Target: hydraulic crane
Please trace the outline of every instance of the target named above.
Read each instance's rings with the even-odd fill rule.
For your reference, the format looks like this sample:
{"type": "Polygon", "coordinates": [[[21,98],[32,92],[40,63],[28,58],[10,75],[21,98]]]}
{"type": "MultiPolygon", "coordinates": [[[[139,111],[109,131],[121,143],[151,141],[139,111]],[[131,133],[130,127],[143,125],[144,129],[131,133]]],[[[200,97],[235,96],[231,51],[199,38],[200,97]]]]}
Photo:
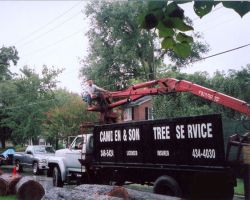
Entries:
{"type": "Polygon", "coordinates": [[[87,109],[90,111],[96,111],[101,113],[101,123],[112,123],[116,122],[117,118],[117,114],[112,109],[118,106],[123,105],[129,102],[137,100],[145,96],[150,95],[168,94],[172,93],[181,92],[189,92],[195,95],[213,102],[220,104],[224,106],[245,114],[249,117],[250,115],[250,105],[246,102],[238,99],[205,87],[199,85],[185,80],[179,80],[172,78],[161,78],[163,79],[154,80],[146,82],[135,84],[131,86],[124,90],[111,92],[107,93],[101,93],[97,99],[98,104],[93,107],[87,109]]]}
{"type": "MultiPolygon", "coordinates": [[[[153,95],[168,94],[180,92],[189,92],[204,99],[208,100],[232,109],[246,115],[248,120],[250,116],[250,106],[247,102],[199,85],[185,80],[179,80],[172,78],[161,78],[163,79],[154,80],[142,83],[135,84],[131,86],[124,90],[111,92],[107,93],[100,93],[97,99],[97,105],[87,109],[91,111],[101,112],[100,118],[101,116],[100,122],[105,124],[117,122],[117,113],[113,111],[113,107],[114,108],[139,99],[145,96],[149,95],[153,95]]],[[[250,171],[249,164],[249,158],[248,154],[250,145],[250,132],[241,135],[237,134],[231,135],[227,144],[226,160],[233,171],[235,176],[244,179],[245,195],[246,199],[249,199],[250,195],[249,178],[250,171]],[[237,156],[236,160],[230,160],[229,157],[232,147],[237,147],[237,156]],[[244,156],[242,157],[246,157],[244,163],[240,157],[244,148],[249,149],[244,151],[244,156]]]]}

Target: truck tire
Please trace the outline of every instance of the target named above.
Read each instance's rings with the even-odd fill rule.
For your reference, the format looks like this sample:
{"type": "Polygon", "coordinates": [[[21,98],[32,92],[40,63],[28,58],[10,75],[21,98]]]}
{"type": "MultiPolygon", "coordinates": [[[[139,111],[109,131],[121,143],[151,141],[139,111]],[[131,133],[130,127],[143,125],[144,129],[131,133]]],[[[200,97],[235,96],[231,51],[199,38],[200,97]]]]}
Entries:
{"type": "Polygon", "coordinates": [[[179,186],[179,185],[175,179],[169,176],[161,176],[155,181],[153,189],[154,193],[159,194],[171,196],[175,196],[180,197],[182,196],[182,192],[179,186]]]}
{"type": "Polygon", "coordinates": [[[17,173],[18,172],[22,172],[23,170],[22,165],[21,165],[19,160],[16,160],[15,163],[17,173]]]}
{"type": "Polygon", "coordinates": [[[34,175],[38,175],[40,172],[38,165],[38,163],[36,162],[34,162],[32,167],[32,171],[34,175]]]}
{"type": "Polygon", "coordinates": [[[63,187],[63,181],[62,181],[60,169],[56,166],[53,168],[53,186],[56,187],[63,187]]]}

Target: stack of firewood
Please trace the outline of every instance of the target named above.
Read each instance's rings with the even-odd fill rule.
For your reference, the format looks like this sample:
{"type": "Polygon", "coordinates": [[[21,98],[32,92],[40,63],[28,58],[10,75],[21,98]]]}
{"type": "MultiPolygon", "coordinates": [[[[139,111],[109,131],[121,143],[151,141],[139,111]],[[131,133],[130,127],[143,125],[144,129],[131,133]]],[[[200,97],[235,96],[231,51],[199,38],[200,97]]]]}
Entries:
{"type": "Polygon", "coordinates": [[[0,196],[3,196],[11,194],[16,194],[18,199],[21,200],[41,200],[45,193],[45,191],[42,185],[36,181],[35,181],[30,177],[23,177],[17,174],[9,174],[5,173],[0,176],[0,196]]]}

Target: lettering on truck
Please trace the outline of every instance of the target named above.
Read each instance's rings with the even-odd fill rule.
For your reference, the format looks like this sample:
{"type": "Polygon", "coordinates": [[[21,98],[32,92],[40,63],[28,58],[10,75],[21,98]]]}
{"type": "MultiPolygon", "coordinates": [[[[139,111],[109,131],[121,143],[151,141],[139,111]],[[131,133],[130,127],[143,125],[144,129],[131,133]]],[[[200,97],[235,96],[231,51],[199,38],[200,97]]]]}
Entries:
{"type": "MultiPolygon", "coordinates": [[[[152,129],[153,135],[153,139],[156,141],[167,141],[163,143],[167,146],[166,147],[173,145],[172,140],[192,140],[196,141],[197,139],[197,142],[201,140],[213,139],[213,125],[210,121],[206,123],[195,123],[177,124],[163,125],[153,126],[152,129]]],[[[191,156],[196,159],[215,159],[216,157],[216,150],[210,147],[210,148],[205,145],[204,148],[193,148],[190,153],[191,156]]],[[[155,152],[157,157],[167,157],[171,156],[171,150],[167,148],[168,149],[158,149],[158,147],[156,147],[155,152]]]]}
{"type": "Polygon", "coordinates": [[[140,129],[138,128],[131,128],[127,130],[126,129],[120,130],[112,130],[100,131],[99,137],[99,141],[102,143],[109,142],[131,141],[140,141],[140,129]]]}
{"type": "MultiPolygon", "coordinates": [[[[198,162],[209,159],[214,161],[220,157],[219,149],[215,148],[214,141],[218,139],[218,123],[213,119],[209,120],[205,119],[206,120],[199,119],[199,122],[195,119],[187,121],[182,121],[181,119],[177,121],[169,121],[152,124],[145,127],[139,124],[138,126],[130,127],[123,126],[113,127],[109,129],[99,130],[99,135],[97,136],[102,147],[99,149],[100,157],[105,158],[113,158],[117,156],[123,155],[137,162],[137,159],[141,159],[143,148],[143,144],[147,139],[152,137],[153,140],[152,152],[159,160],[159,162],[173,162],[179,159],[176,155],[184,155],[192,160],[196,160],[198,162]],[[116,143],[123,145],[118,148],[114,148],[116,143]],[[152,134],[151,137],[144,137],[145,132],[147,134],[152,134]],[[178,150],[174,149],[178,144],[178,150]],[[179,148],[183,146],[186,148],[179,148]],[[128,146],[125,144],[128,143],[128,146]],[[139,142],[143,141],[143,143],[139,142]]],[[[149,140],[148,144],[151,144],[149,140]]]]}
{"type": "MultiPolygon", "coordinates": [[[[198,124],[194,124],[180,125],[176,125],[175,128],[175,135],[176,139],[185,139],[186,137],[190,139],[197,139],[202,138],[204,139],[213,137],[212,131],[212,123],[202,123],[198,124]]],[[[167,140],[171,139],[170,134],[170,127],[168,126],[154,126],[153,128],[154,140],[167,140]]]]}

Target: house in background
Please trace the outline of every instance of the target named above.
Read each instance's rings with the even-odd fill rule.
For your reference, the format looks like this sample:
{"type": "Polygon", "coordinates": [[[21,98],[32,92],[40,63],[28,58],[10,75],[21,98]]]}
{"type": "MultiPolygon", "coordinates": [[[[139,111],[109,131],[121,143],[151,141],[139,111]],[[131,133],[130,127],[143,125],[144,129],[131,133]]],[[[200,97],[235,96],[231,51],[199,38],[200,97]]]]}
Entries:
{"type": "Polygon", "coordinates": [[[153,108],[152,97],[150,96],[146,96],[139,99],[124,106],[123,105],[122,112],[122,121],[134,121],[149,120],[153,119],[153,108]]]}

